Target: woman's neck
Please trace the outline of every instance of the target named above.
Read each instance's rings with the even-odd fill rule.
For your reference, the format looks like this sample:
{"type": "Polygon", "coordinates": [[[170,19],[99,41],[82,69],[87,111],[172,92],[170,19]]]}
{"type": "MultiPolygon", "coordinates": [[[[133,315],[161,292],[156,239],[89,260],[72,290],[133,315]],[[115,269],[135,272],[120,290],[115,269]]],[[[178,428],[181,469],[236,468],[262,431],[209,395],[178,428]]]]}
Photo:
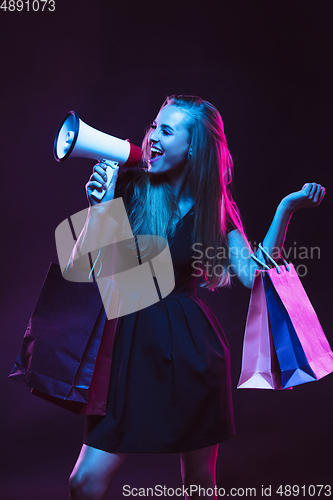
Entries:
{"type": "Polygon", "coordinates": [[[165,173],[165,178],[170,187],[172,192],[178,201],[183,198],[187,199],[191,197],[190,191],[190,187],[188,182],[186,182],[186,178],[188,174],[188,167],[181,170],[175,169],[165,173]]]}

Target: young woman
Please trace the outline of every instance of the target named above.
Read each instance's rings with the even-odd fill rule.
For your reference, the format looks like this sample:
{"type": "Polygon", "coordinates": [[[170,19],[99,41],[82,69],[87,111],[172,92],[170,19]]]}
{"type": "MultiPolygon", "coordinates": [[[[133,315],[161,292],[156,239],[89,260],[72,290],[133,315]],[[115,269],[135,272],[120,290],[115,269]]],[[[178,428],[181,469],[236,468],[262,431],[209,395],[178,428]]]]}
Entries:
{"type": "MultiPolygon", "coordinates": [[[[117,178],[118,168],[101,204],[94,199],[91,191],[106,189],[105,164],[97,164],[86,187],[90,210],[85,228],[77,243],[77,250],[83,249],[88,238],[99,248],[103,247],[108,230],[107,202],[122,196],[134,235],[160,235],[168,240],[175,274],[175,288],[167,297],[146,308],[119,318],[113,348],[113,357],[106,417],[87,416],[84,443],[70,479],[71,499],[103,499],[115,475],[129,453],[142,452],[154,453],[179,452],[184,486],[197,485],[203,488],[214,488],[216,461],[219,443],[234,434],[228,343],[213,312],[196,294],[197,275],[203,276],[201,285],[211,290],[230,284],[230,274],[235,273],[244,285],[251,288],[257,264],[251,257],[252,251],[244,233],[238,209],[231,196],[232,160],[228,149],[220,114],[213,105],[196,96],[171,96],[166,99],[143,141],[143,150],[148,169],[127,170],[117,178]],[[195,247],[201,250],[200,272],[192,266],[195,247]]],[[[319,184],[308,183],[299,191],[288,195],[280,203],[262,245],[277,259],[282,247],[289,220],[295,210],[319,205],[326,191],[319,184]]],[[[256,255],[263,258],[260,251],[256,255]]]]}

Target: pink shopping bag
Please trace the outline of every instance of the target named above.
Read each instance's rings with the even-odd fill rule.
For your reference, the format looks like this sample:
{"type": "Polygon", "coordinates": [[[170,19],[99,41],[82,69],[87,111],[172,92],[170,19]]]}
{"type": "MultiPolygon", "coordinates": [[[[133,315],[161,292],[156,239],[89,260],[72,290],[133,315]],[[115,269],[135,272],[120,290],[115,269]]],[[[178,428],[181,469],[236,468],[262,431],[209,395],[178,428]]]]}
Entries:
{"type": "Polygon", "coordinates": [[[278,389],[282,389],[281,374],[273,343],[264,288],[262,278],[262,271],[256,271],[248,312],[244,339],[243,348],[241,375],[238,384],[237,388],[278,389]]]}

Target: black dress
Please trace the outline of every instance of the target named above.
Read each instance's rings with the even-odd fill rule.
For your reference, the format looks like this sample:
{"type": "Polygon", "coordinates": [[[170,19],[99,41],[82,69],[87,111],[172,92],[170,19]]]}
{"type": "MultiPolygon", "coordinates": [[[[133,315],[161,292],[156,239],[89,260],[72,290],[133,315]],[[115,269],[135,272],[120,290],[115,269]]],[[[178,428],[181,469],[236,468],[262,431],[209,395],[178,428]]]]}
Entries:
{"type": "MultiPolygon", "coordinates": [[[[196,293],[196,278],[192,276],[197,273],[192,266],[192,231],[194,215],[192,207],[178,223],[175,237],[170,247],[175,276],[175,288],[167,297],[146,308],[119,318],[113,348],[113,356],[106,416],[86,416],[84,444],[109,452],[146,452],[150,453],[190,451],[216,444],[235,434],[232,405],[229,348],[223,331],[212,310],[196,293]]],[[[117,179],[127,180],[136,176],[128,171],[117,179]]],[[[122,194],[126,206],[126,195],[118,189],[117,195],[122,194]]]]}

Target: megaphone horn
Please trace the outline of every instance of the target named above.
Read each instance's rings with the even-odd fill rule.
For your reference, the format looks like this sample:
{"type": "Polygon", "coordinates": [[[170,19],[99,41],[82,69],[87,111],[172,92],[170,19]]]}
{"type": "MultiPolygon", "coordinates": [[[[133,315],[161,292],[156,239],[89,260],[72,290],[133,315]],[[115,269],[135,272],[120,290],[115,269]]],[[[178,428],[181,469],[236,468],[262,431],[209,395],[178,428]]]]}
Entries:
{"type": "MultiPolygon", "coordinates": [[[[106,182],[107,188],[110,184],[112,179],[113,168],[117,165],[127,167],[135,167],[140,162],[142,155],[142,150],[137,146],[127,141],[112,136],[95,129],[83,122],[75,111],[70,111],[65,116],[61,122],[55,137],[54,146],[53,150],[55,159],[59,162],[63,161],[70,157],[78,157],[89,158],[101,161],[105,161],[112,166],[107,168],[106,174],[108,178],[106,182]]],[[[106,191],[93,190],[92,194],[96,199],[101,200],[105,194],[106,191]]]]}

